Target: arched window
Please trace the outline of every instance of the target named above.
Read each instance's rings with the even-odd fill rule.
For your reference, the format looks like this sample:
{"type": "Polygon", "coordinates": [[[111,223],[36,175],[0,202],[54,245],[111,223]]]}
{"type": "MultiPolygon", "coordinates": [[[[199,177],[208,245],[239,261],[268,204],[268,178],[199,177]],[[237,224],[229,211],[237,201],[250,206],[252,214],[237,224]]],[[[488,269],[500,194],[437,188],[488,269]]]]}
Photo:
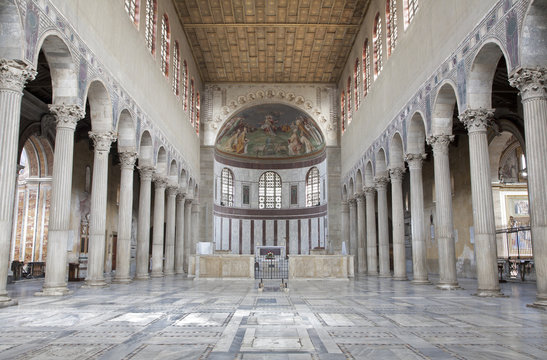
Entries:
{"type": "Polygon", "coordinates": [[[346,132],[345,131],[345,94],[342,90],[340,102],[341,112],[340,120],[342,133],[346,132]]]}
{"type": "Polygon", "coordinates": [[[397,41],[397,16],[396,9],[397,7],[396,0],[386,0],[386,28],[387,50],[387,54],[389,58],[396,45],[397,41]]]}
{"type": "Polygon", "coordinates": [[[168,77],[170,49],[170,34],[169,23],[167,14],[164,14],[162,18],[161,29],[161,46],[160,50],[161,64],[161,70],[164,75],[168,77]]]}
{"type": "Polygon", "coordinates": [[[190,84],[190,119],[192,126],[194,126],[194,122],[195,106],[195,93],[194,84],[194,80],[192,77],[190,84]]]}
{"type": "Polygon", "coordinates": [[[259,209],[281,209],[281,201],[282,197],[281,193],[282,189],[281,177],[275,172],[271,171],[267,171],[260,176],[259,181],[259,209]]]}
{"type": "Polygon", "coordinates": [[[348,127],[351,123],[352,119],[352,102],[351,95],[352,91],[351,84],[351,77],[349,76],[347,80],[347,90],[346,88],[347,99],[346,103],[347,107],[347,123],[348,127]]]}
{"type": "Polygon", "coordinates": [[[419,5],[419,0],[404,0],[404,26],[405,30],[412,21],[418,9],[419,5]]]}
{"type": "Polygon", "coordinates": [[[354,94],[355,110],[358,110],[360,106],[359,85],[359,78],[361,73],[360,66],[360,62],[358,58],[355,59],[354,72],[354,94]]]}
{"type": "Polygon", "coordinates": [[[226,206],[233,207],[233,195],[234,191],[233,180],[233,175],[232,171],[227,168],[223,168],[221,175],[221,205],[226,206]]]}
{"type": "Polygon", "coordinates": [[[378,13],[376,16],[374,26],[373,48],[374,52],[374,79],[376,79],[381,72],[383,68],[382,40],[382,30],[380,14],[378,13]]]}
{"type": "Polygon", "coordinates": [[[125,0],[124,3],[124,7],[131,21],[138,27],[139,17],[139,6],[140,0],[125,0]]]}
{"type": "Polygon", "coordinates": [[[173,93],[177,96],[179,96],[180,92],[180,52],[179,45],[177,41],[174,42],[173,63],[173,93]]]}
{"type": "Polygon", "coordinates": [[[368,39],[366,39],[364,43],[363,50],[362,60],[363,66],[363,96],[367,96],[370,86],[370,55],[368,39]]]}
{"type": "Polygon", "coordinates": [[[157,11],[157,0],[146,0],[146,18],[145,35],[145,39],[146,45],[151,54],[155,54],[155,43],[156,33],[157,11]]]}
{"type": "Polygon", "coordinates": [[[196,96],[196,119],[195,126],[197,135],[199,136],[200,118],[200,95],[199,91],[197,91],[196,96]]]}
{"type": "Polygon", "coordinates": [[[308,172],[306,176],[306,207],[316,206],[320,205],[320,178],[319,171],[316,167],[312,167],[308,172]]]}
{"type": "Polygon", "coordinates": [[[183,97],[183,107],[186,112],[188,108],[188,70],[187,61],[183,59],[182,68],[182,77],[183,97]]]}

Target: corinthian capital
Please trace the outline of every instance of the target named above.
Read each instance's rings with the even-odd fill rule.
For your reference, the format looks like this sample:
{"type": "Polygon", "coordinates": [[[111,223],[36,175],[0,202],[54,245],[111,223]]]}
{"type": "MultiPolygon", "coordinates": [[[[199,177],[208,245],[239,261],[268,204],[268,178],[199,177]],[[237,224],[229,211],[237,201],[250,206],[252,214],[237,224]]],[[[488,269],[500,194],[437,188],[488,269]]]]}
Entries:
{"type": "Polygon", "coordinates": [[[126,169],[133,170],[135,162],[137,157],[137,153],[129,151],[130,152],[120,152],[119,155],[120,160],[122,169],[126,169]]]}
{"type": "Polygon", "coordinates": [[[179,191],[178,185],[170,184],[168,184],[166,190],[168,196],[172,196],[175,197],[178,195],[179,191]]]}
{"type": "Polygon", "coordinates": [[[156,188],[166,188],[166,187],[168,183],[168,179],[164,176],[155,174],[153,177],[154,184],[156,188]]]}
{"type": "Polygon", "coordinates": [[[85,116],[85,112],[82,106],[74,104],[70,105],[60,104],[50,104],[48,106],[51,113],[55,115],[57,128],[65,128],[75,130],[77,122],[85,116]]]}
{"type": "Polygon", "coordinates": [[[375,192],[376,192],[376,188],[373,186],[366,186],[362,188],[365,194],[365,196],[374,196],[375,192]]]}
{"type": "Polygon", "coordinates": [[[394,167],[396,168],[391,168],[389,169],[390,177],[392,182],[400,182],[403,180],[406,169],[403,167],[394,167]]]}
{"type": "Polygon", "coordinates": [[[421,169],[423,160],[428,156],[424,153],[420,153],[412,154],[414,153],[409,153],[405,155],[405,160],[408,164],[410,169],[421,169]]]}
{"type": "Polygon", "coordinates": [[[94,143],[95,151],[103,152],[107,152],[110,150],[111,144],[116,138],[115,132],[111,131],[99,132],[94,132],[92,131],[88,133],[90,138],[92,139],[94,143]]]}
{"type": "Polygon", "coordinates": [[[434,153],[441,153],[448,154],[448,149],[449,145],[454,139],[454,135],[450,135],[442,134],[440,135],[433,135],[427,138],[427,143],[432,146],[434,153]]]}
{"type": "Polygon", "coordinates": [[[385,191],[390,180],[388,176],[379,176],[374,179],[376,189],[379,191],[385,190],[383,191],[385,191]]]}
{"type": "Polygon", "coordinates": [[[547,98],[547,88],[545,80],[547,75],[547,69],[539,67],[535,69],[527,68],[519,68],[510,75],[509,79],[510,85],[519,89],[521,96],[523,102],[536,98],[547,98]]]}
{"type": "Polygon", "coordinates": [[[34,79],[37,73],[31,66],[26,64],[23,62],[14,60],[0,59],[0,89],[5,90],[9,90],[21,93],[26,82],[34,79]]]}
{"type": "Polygon", "coordinates": [[[478,132],[484,132],[488,129],[486,128],[491,125],[494,115],[494,109],[485,109],[481,108],[479,109],[468,109],[463,112],[459,117],[460,120],[467,129],[469,133],[478,132]]]}
{"type": "Polygon", "coordinates": [[[142,180],[146,180],[151,181],[155,168],[151,166],[139,166],[138,168],[140,173],[141,179],[142,180]]]}
{"type": "Polygon", "coordinates": [[[184,202],[186,196],[186,192],[181,188],[179,186],[177,194],[177,201],[182,202],[184,202]]]}

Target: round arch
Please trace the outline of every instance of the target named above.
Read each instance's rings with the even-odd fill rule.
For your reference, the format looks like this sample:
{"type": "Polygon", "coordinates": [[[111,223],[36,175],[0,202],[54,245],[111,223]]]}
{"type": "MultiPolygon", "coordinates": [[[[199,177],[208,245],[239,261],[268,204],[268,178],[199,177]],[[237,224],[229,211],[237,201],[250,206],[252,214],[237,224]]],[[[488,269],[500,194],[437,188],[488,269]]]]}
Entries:
{"type": "Polygon", "coordinates": [[[117,140],[118,151],[121,152],[136,151],[136,137],[135,126],[133,118],[130,113],[127,109],[123,109],[119,116],[119,121],[118,119],[117,124],[118,142],[117,140]]]}
{"type": "Polygon", "coordinates": [[[451,80],[447,80],[442,83],[437,92],[433,108],[431,124],[431,135],[452,135],[453,122],[454,108],[456,105],[458,110],[461,109],[457,93],[457,87],[451,80]]]}
{"type": "Polygon", "coordinates": [[[375,177],[384,177],[388,175],[387,166],[387,162],[385,150],[381,147],[376,154],[376,162],[375,177]]]}
{"type": "Polygon", "coordinates": [[[16,4],[11,1],[5,0],[0,0],[0,7],[2,14],[2,23],[3,25],[0,29],[1,46],[0,49],[0,58],[7,59],[23,59],[24,47],[26,43],[23,38],[23,27],[20,15],[16,4]]]}
{"type": "Polygon", "coordinates": [[[86,98],[89,103],[90,109],[90,114],[92,131],[98,131],[100,132],[112,130],[113,120],[113,113],[110,95],[102,80],[97,79],[92,81],[91,81],[87,89],[86,98]]]}
{"type": "Polygon", "coordinates": [[[426,128],[425,120],[421,112],[417,111],[412,116],[408,126],[407,148],[407,152],[413,154],[420,153],[420,154],[425,152],[425,148],[426,128]]]}
{"type": "Polygon", "coordinates": [[[403,141],[401,136],[399,132],[396,132],[391,139],[389,146],[390,151],[389,152],[389,167],[392,168],[398,168],[396,167],[404,168],[404,150],[403,141]]]}

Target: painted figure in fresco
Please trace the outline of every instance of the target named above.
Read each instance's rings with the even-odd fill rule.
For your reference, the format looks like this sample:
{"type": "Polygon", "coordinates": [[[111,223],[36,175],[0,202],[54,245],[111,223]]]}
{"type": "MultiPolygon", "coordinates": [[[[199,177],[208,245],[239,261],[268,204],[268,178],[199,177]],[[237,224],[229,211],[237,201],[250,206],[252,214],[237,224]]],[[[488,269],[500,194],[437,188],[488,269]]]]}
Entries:
{"type": "Polygon", "coordinates": [[[299,155],[301,151],[302,145],[300,142],[300,140],[296,129],[294,129],[292,134],[288,140],[288,149],[289,155],[299,155]]]}
{"type": "Polygon", "coordinates": [[[235,149],[235,146],[240,133],[240,129],[237,129],[237,130],[228,140],[225,144],[224,146],[224,150],[229,151],[231,151],[235,149]]]}
{"type": "Polygon", "coordinates": [[[245,154],[247,150],[248,140],[246,136],[247,134],[247,129],[248,128],[244,127],[242,132],[239,135],[235,144],[235,147],[232,149],[238,154],[245,154]]]}
{"type": "Polygon", "coordinates": [[[306,154],[312,152],[313,150],[313,146],[308,138],[304,135],[303,134],[300,138],[300,142],[304,145],[304,151],[306,154]]]}
{"type": "Polygon", "coordinates": [[[277,121],[273,119],[274,118],[270,115],[266,115],[263,125],[262,124],[261,129],[269,135],[271,136],[275,136],[276,135],[275,128],[276,130],[275,124],[277,121]]]}

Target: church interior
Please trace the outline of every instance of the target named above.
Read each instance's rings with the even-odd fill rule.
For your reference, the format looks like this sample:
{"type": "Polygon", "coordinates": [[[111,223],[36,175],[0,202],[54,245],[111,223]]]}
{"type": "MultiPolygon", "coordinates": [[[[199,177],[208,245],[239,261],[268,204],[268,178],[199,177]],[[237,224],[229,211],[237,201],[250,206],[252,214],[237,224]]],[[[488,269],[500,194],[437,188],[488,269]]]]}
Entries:
{"type": "Polygon", "coordinates": [[[541,359],[547,358],[547,63],[547,0],[0,0],[0,322],[0,359],[541,359]]]}

